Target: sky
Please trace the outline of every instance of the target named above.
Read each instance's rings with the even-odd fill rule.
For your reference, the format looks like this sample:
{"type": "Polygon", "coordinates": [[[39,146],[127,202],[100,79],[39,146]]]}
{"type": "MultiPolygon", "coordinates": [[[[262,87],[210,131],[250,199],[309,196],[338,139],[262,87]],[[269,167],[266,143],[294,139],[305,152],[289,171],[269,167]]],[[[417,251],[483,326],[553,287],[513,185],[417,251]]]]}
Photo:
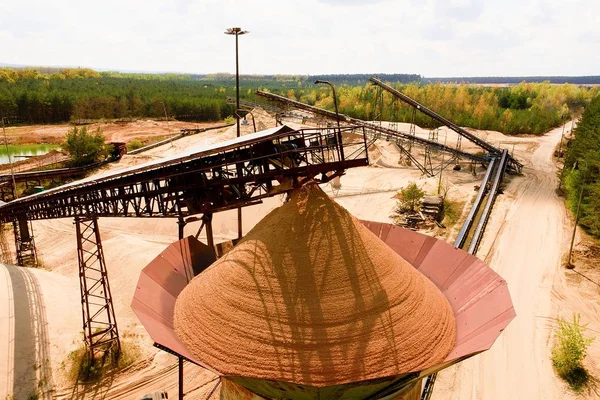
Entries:
{"type": "Polygon", "coordinates": [[[235,72],[235,38],[224,34],[225,28],[240,27],[250,33],[239,37],[240,74],[416,73],[426,77],[499,76],[600,75],[600,2],[596,0],[325,0],[195,0],[107,0],[90,2],[78,0],[5,0],[0,13],[0,63],[39,66],[61,66],[86,67],[101,70],[198,73],[235,72]]]}

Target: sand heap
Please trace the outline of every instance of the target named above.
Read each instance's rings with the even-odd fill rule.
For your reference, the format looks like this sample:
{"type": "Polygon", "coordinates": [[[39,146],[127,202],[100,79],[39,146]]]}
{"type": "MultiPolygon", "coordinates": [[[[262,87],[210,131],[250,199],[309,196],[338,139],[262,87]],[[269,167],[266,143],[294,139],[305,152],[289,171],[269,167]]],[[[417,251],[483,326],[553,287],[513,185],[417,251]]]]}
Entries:
{"type": "Polygon", "coordinates": [[[397,375],[407,372],[421,370],[442,362],[454,347],[456,333],[455,320],[449,304],[437,287],[381,241],[315,185],[308,185],[294,192],[288,202],[268,215],[232,250],[192,281],[179,296],[176,303],[174,321],[177,334],[198,359],[225,375],[291,382],[302,385],[327,386],[397,375]]]}

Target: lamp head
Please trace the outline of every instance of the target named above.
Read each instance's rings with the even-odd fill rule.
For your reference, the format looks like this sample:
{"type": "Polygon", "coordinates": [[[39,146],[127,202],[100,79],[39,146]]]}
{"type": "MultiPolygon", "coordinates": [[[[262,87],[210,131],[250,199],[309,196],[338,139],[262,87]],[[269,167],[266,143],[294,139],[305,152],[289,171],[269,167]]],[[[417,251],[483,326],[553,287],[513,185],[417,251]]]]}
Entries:
{"type": "Polygon", "coordinates": [[[233,27],[235,28],[229,28],[223,33],[230,35],[243,35],[249,33],[249,31],[245,31],[238,27],[233,27]]]}

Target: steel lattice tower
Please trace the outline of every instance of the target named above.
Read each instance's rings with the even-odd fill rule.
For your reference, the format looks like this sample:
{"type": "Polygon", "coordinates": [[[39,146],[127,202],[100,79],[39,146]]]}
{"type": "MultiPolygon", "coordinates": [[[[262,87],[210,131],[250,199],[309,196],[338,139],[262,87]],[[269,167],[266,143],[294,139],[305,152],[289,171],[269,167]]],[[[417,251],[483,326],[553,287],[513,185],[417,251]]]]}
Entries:
{"type": "Polygon", "coordinates": [[[84,339],[85,344],[91,360],[100,352],[104,352],[116,346],[116,352],[120,352],[120,343],[117,325],[102,247],[100,233],[98,227],[97,217],[86,218],[82,217],[75,217],[79,270],[84,339]]]}

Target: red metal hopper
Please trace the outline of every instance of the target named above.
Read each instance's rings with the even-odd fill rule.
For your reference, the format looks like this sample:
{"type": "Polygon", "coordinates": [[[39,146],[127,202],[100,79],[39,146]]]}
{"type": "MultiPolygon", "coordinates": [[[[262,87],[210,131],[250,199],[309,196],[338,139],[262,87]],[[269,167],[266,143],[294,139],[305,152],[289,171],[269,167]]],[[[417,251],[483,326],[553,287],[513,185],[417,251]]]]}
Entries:
{"type": "MultiPolygon", "coordinates": [[[[424,377],[488,349],[516,315],[511,301],[506,282],[486,264],[477,258],[441,240],[388,224],[362,221],[364,225],[392,249],[432,281],[448,299],[455,316],[457,328],[456,345],[443,363],[422,371],[404,376],[392,385],[397,389],[410,386],[424,377]]],[[[173,328],[173,315],[176,298],[193,277],[208,267],[215,259],[214,251],[191,236],[172,244],[143,270],[138,283],[132,305],[134,311],[159,348],[181,356],[196,364],[209,368],[196,359],[176,335],[173,328]]],[[[284,382],[277,382],[284,392],[288,384],[293,391],[292,385],[284,382]]],[[[233,391],[245,391],[231,382],[233,391]]]]}

